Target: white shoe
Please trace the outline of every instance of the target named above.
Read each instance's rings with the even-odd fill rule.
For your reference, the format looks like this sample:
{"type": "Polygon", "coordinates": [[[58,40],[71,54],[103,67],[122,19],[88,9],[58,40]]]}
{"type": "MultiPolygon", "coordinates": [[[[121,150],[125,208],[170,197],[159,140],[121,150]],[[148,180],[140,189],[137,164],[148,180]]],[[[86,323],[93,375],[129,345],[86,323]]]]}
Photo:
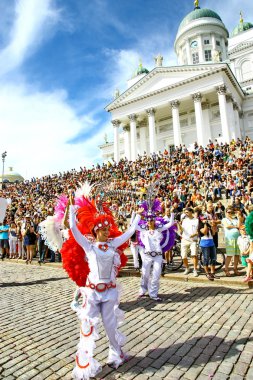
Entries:
{"type": "Polygon", "coordinates": [[[149,298],[155,301],[159,301],[157,302],[162,301],[162,298],[157,296],[158,297],[151,297],[149,298]]]}
{"type": "Polygon", "coordinates": [[[190,273],[190,268],[186,268],[183,274],[186,275],[190,273]]]}
{"type": "Polygon", "coordinates": [[[194,277],[198,277],[199,275],[197,271],[198,270],[193,270],[193,275],[194,277]]]}

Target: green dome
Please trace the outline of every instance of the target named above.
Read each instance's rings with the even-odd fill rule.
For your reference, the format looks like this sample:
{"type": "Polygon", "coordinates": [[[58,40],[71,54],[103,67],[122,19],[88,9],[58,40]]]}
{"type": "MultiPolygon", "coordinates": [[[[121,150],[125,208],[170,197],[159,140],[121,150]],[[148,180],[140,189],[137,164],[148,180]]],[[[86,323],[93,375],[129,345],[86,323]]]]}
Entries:
{"type": "Polygon", "coordinates": [[[205,8],[201,9],[202,8],[195,8],[194,10],[187,15],[185,17],[180,24],[179,27],[178,31],[179,31],[184,27],[191,23],[192,21],[202,18],[210,17],[208,18],[214,18],[222,22],[222,20],[219,15],[215,12],[209,9],[205,8]]]}
{"type": "Polygon", "coordinates": [[[239,22],[239,23],[234,29],[231,35],[234,36],[235,36],[243,32],[252,28],[253,28],[253,24],[249,22],[239,22]]]}

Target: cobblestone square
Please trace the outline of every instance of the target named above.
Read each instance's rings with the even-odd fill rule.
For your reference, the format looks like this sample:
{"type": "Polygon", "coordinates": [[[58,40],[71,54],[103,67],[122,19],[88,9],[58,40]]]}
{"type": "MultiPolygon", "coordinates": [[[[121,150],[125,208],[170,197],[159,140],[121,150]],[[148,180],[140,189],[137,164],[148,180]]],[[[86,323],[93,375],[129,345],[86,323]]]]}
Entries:
{"type": "MultiPolygon", "coordinates": [[[[161,280],[160,293],[164,302],[156,303],[147,298],[137,301],[139,278],[133,277],[127,277],[119,279],[123,286],[123,290],[121,307],[125,312],[126,319],[121,329],[127,336],[128,340],[125,349],[130,355],[130,360],[116,371],[106,366],[107,350],[107,340],[102,329],[101,338],[97,343],[96,358],[103,363],[103,371],[97,379],[147,380],[176,379],[193,380],[212,379],[249,380],[253,379],[253,304],[252,289],[220,286],[216,284],[210,286],[200,283],[186,283],[161,280]]],[[[75,286],[68,278],[65,272],[59,268],[32,265],[28,266],[12,263],[0,262],[0,285],[1,289],[0,304],[0,379],[9,380],[15,379],[24,380],[34,379],[39,380],[71,379],[76,348],[79,338],[79,325],[76,316],[69,307],[75,286]]]]}

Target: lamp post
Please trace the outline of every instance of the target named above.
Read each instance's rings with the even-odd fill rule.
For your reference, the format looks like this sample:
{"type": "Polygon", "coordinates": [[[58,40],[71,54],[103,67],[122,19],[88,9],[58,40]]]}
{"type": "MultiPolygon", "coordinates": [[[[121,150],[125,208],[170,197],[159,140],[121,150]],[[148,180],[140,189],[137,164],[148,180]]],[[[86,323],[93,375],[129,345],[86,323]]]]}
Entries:
{"type": "Polygon", "coordinates": [[[2,152],[2,160],[3,164],[2,169],[2,181],[1,186],[2,184],[1,188],[3,189],[3,185],[4,173],[4,169],[5,159],[7,155],[7,154],[6,150],[3,154],[2,152]]]}

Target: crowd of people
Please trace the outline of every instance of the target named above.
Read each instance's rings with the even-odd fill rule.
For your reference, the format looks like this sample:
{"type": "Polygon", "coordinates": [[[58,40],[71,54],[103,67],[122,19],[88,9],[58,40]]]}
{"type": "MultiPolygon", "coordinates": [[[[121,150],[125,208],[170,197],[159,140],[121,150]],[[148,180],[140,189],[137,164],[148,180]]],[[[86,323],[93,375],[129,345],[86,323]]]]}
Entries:
{"type": "MultiPolygon", "coordinates": [[[[7,210],[6,217],[0,228],[1,255],[10,259],[24,259],[28,263],[37,255],[40,263],[50,260],[55,261],[55,253],[45,245],[39,229],[39,223],[49,215],[53,215],[55,203],[59,195],[75,191],[83,182],[88,180],[92,184],[105,181],[111,181],[116,189],[125,191],[110,200],[110,206],[116,216],[120,230],[124,232],[128,224],[127,219],[145,197],[149,184],[155,181],[159,181],[159,189],[157,195],[163,206],[163,213],[169,215],[173,213],[182,234],[182,255],[185,266],[185,274],[189,273],[187,254],[191,252],[194,268],[194,275],[197,275],[196,260],[196,247],[199,241],[203,251],[208,251],[206,244],[218,246],[218,228],[223,225],[225,233],[227,256],[225,270],[226,276],[230,275],[229,266],[233,255],[234,274],[238,274],[239,252],[238,238],[243,231],[245,219],[253,204],[253,163],[252,159],[253,143],[247,136],[244,140],[232,140],[229,145],[212,141],[204,148],[195,143],[193,149],[188,150],[185,145],[181,145],[171,152],[167,150],[149,155],[145,153],[133,162],[123,158],[117,163],[113,160],[107,163],[95,165],[91,168],[82,167],[78,170],[73,170],[40,178],[33,178],[18,184],[5,184],[0,192],[0,198],[11,198],[11,203],[7,210]],[[194,232],[189,235],[189,224],[194,232]],[[196,225],[195,219],[200,220],[196,225]]],[[[212,261],[210,270],[206,261],[204,266],[208,276],[213,277],[212,261]]],[[[60,253],[56,251],[56,256],[60,261],[60,253]]]]}

